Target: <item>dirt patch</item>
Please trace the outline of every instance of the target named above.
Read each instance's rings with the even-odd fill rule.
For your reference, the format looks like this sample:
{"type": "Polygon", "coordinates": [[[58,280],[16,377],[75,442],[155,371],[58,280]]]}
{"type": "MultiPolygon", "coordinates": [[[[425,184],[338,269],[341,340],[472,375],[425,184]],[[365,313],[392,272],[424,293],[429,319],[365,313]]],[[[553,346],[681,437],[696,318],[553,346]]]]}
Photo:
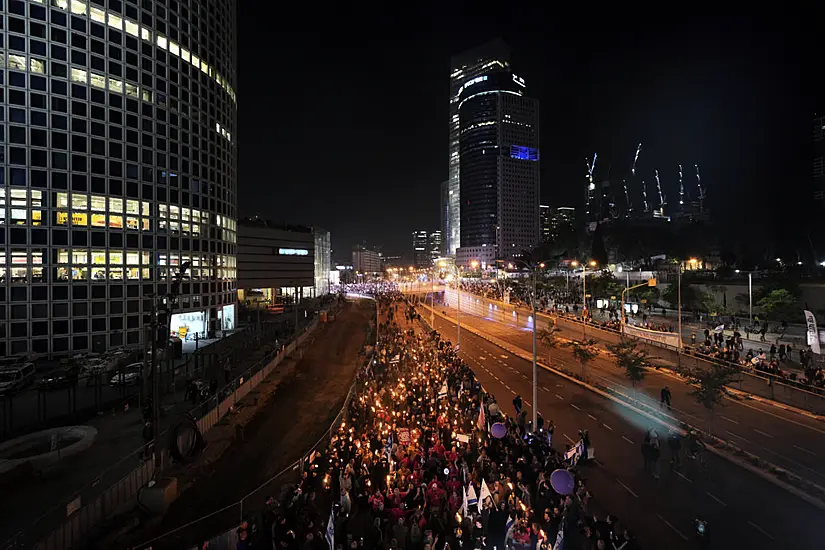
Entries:
{"type": "MultiPolygon", "coordinates": [[[[161,520],[150,527],[146,525],[130,532],[126,541],[122,535],[115,540],[101,540],[99,548],[125,547],[143,542],[226,507],[225,511],[152,544],[153,548],[180,548],[216,534],[238,523],[242,508],[232,505],[296,460],[324,434],[342,406],[360,360],[359,354],[365,342],[369,320],[374,312],[372,304],[346,304],[335,321],[319,327],[292,361],[277,370],[248,397],[240,411],[208,434],[209,446],[200,459],[176,474],[184,491],[161,520]],[[237,425],[243,425],[243,442],[237,439],[237,425]]],[[[267,494],[274,494],[285,480],[279,479],[255,495],[254,501],[243,504],[247,511],[258,507],[267,494]]]]}

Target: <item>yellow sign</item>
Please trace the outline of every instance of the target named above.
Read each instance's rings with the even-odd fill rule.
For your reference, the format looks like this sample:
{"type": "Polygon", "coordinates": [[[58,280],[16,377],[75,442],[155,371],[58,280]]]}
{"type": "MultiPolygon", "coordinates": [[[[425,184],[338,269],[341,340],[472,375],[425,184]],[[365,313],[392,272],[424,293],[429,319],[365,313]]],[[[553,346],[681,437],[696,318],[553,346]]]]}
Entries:
{"type": "Polygon", "coordinates": [[[648,286],[651,287],[656,287],[657,285],[657,280],[654,278],[650,278],[648,281],[648,286]]]}
{"type": "MultiPolygon", "coordinates": [[[[72,225],[77,226],[88,226],[88,215],[84,213],[72,213],[71,216],[72,225]]],[[[66,212],[57,212],[57,225],[66,225],[67,223],[69,214],[66,212]]]]}

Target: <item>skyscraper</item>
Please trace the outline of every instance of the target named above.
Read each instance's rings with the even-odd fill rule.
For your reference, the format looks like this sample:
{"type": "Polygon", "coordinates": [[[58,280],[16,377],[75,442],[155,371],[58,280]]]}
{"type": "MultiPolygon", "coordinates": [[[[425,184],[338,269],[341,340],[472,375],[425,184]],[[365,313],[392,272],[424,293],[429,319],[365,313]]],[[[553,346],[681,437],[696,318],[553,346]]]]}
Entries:
{"type": "Polygon", "coordinates": [[[430,256],[430,245],[427,231],[421,230],[412,232],[413,256],[413,263],[416,268],[424,268],[429,267],[431,263],[430,256]]]}
{"type": "Polygon", "coordinates": [[[440,212],[440,232],[441,248],[439,256],[442,257],[447,255],[447,237],[450,233],[449,210],[449,180],[446,180],[441,183],[441,188],[439,208],[440,212]]]}
{"type": "Polygon", "coordinates": [[[431,262],[437,259],[442,256],[442,231],[434,231],[429,234],[429,255],[431,262]]]}
{"type": "Polygon", "coordinates": [[[557,238],[562,231],[573,226],[575,221],[575,207],[556,207],[551,209],[549,214],[550,236],[551,240],[557,238]]]}
{"type": "Polygon", "coordinates": [[[548,241],[551,239],[552,231],[551,232],[550,207],[547,205],[540,205],[540,220],[541,242],[543,243],[548,241]]]}
{"type": "Polygon", "coordinates": [[[0,356],[29,352],[59,354],[142,344],[154,297],[169,294],[173,278],[188,264],[169,328],[172,333],[185,326],[191,336],[234,327],[236,292],[237,105],[235,92],[237,51],[236,3],[229,0],[191,0],[187,2],[98,2],[54,0],[47,2],[4,2],[6,50],[0,50],[6,69],[4,107],[9,106],[3,126],[9,154],[0,154],[0,223],[9,227],[0,249],[0,303],[14,303],[0,312],[0,356]]]}
{"type": "Polygon", "coordinates": [[[460,246],[456,250],[456,262],[462,266],[474,260],[489,264],[497,258],[504,258],[530,250],[539,244],[539,116],[538,101],[527,96],[525,80],[509,70],[497,70],[466,80],[458,91],[460,196],[460,246]]]}
{"type": "Polygon", "coordinates": [[[460,157],[459,96],[468,82],[479,76],[509,69],[510,48],[502,41],[498,39],[453,57],[451,61],[449,125],[449,173],[447,189],[447,223],[442,225],[444,230],[443,238],[446,255],[454,255],[461,243],[460,157]]]}

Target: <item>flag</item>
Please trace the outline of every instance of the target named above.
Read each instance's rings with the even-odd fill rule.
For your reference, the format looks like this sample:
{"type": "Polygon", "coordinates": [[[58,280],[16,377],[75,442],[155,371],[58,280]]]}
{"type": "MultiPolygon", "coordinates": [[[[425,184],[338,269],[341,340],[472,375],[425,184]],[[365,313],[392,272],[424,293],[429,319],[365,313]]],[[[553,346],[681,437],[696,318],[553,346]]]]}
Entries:
{"type": "Polygon", "coordinates": [[[563,550],[564,544],[564,530],[565,516],[563,516],[557,535],[555,542],[553,546],[553,550],[563,550]]]}
{"type": "Polygon", "coordinates": [[[467,492],[467,497],[468,505],[472,506],[478,504],[478,499],[472,482],[468,487],[467,492]]]}
{"type": "Polygon", "coordinates": [[[326,539],[329,545],[330,550],[334,550],[334,534],[335,530],[334,521],[334,514],[332,510],[331,511],[326,531],[326,539]]]}
{"type": "Polygon", "coordinates": [[[807,329],[807,343],[815,354],[819,355],[821,352],[819,337],[815,317],[812,312],[805,310],[804,311],[807,329]]]}
{"type": "Polygon", "coordinates": [[[477,422],[477,428],[480,430],[484,430],[486,426],[485,416],[484,409],[484,403],[482,403],[480,407],[480,410],[477,422]]]}
{"type": "Polygon", "coordinates": [[[390,361],[390,364],[398,364],[400,361],[400,354],[396,354],[390,361]]]}
{"type": "Polygon", "coordinates": [[[492,496],[488,486],[487,486],[486,482],[483,478],[480,493],[480,497],[478,501],[478,505],[479,513],[481,513],[483,509],[483,504],[484,500],[488,497],[492,499],[492,496]]]}
{"type": "Polygon", "coordinates": [[[462,488],[463,495],[462,514],[466,518],[469,514],[469,507],[466,489],[462,488]]]}
{"type": "Polygon", "coordinates": [[[393,467],[392,455],[393,439],[392,433],[390,433],[384,451],[384,455],[387,460],[389,464],[390,471],[392,471],[393,467]]]}
{"type": "Polygon", "coordinates": [[[446,380],[445,380],[440,390],[439,391],[438,397],[439,399],[447,397],[448,391],[447,383],[446,380]]]}
{"type": "Polygon", "coordinates": [[[505,539],[506,541],[509,537],[515,521],[513,516],[511,514],[508,518],[505,528],[505,539]]]}

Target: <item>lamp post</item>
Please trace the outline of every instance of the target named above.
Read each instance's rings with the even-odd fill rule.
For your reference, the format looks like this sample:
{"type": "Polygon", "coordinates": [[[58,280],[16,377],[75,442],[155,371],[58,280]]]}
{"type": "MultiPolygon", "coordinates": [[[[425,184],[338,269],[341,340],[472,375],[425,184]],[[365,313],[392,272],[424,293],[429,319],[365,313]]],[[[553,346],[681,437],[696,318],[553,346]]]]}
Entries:
{"type": "MultiPolygon", "coordinates": [[[[532,308],[532,401],[533,405],[532,412],[532,420],[533,430],[537,429],[537,415],[538,411],[537,392],[538,385],[537,374],[537,268],[544,268],[545,264],[541,263],[532,266],[520,260],[514,260],[522,264],[531,272],[532,278],[532,298],[531,302],[532,308]]],[[[513,268],[513,264],[511,262],[508,267],[513,268]]]]}
{"type": "MultiPolygon", "coordinates": [[[[748,271],[748,292],[749,310],[748,308],[749,313],[748,326],[750,326],[753,320],[752,307],[752,272],[748,271]]],[[[735,273],[739,274],[741,272],[738,268],[735,273]]]]}
{"type": "MultiPolygon", "coordinates": [[[[585,315],[587,307],[586,280],[586,268],[588,264],[592,267],[596,267],[597,263],[595,260],[591,260],[591,261],[581,264],[583,269],[582,282],[583,280],[583,306],[582,313],[583,341],[586,339],[586,315],[585,315]]],[[[574,268],[580,264],[575,260],[570,263],[574,268]]]]}

